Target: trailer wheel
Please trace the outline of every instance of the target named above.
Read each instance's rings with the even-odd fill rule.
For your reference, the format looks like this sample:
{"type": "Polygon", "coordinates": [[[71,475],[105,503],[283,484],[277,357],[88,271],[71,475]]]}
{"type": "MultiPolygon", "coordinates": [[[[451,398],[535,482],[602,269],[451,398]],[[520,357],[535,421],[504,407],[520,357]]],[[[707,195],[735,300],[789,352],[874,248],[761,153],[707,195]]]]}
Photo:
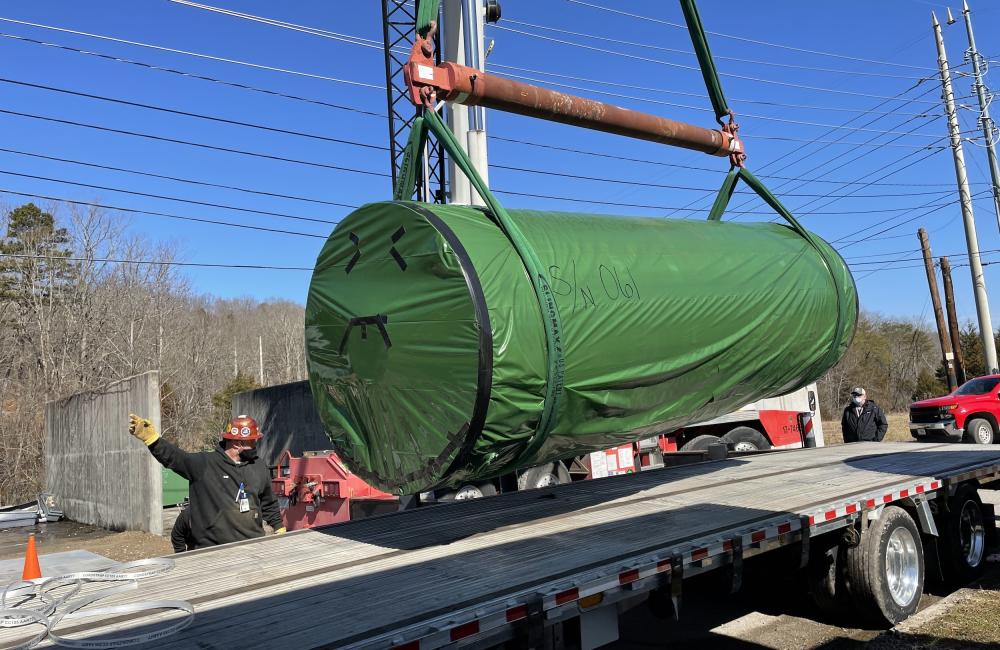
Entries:
{"type": "Polygon", "coordinates": [[[497,488],[490,482],[483,482],[481,483],[471,483],[461,485],[457,490],[445,492],[437,497],[438,502],[448,502],[477,499],[497,495],[497,488]]]}
{"type": "Polygon", "coordinates": [[[992,444],[995,439],[995,433],[991,424],[988,420],[980,418],[976,418],[966,423],[965,432],[963,439],[964,442],[979,444],[992,444]]]}
{"type": "Polygon", "coordinates": [[[695,437],[684,444],[679,451],[703,451],[707,450],[709,446],[720,443],[720,438],[716,436],[707,434],[703,434],[695,437]]]}
{"type": "Polygon", "coordinates": [[[768,440],[758,431],[750,427],[740,426],[728,432],[722,437],[722,441],[728,444],[731,444],[734,452],[750,452],[770,449],[772,446],[768,440]]]}
{"type": "Polygon", "coordinates": [[[950,500],[949,511],[940,518],[940,542],[939,549],[941,566],[946,584],[951,587],[963,586],[977,577],[985,567],[986,527],[981,500],[974,485],[962,485],[950,500]]]}
{"type": "Polygon", "coordinates": [[[860,545],[846,549],[846,573],[848,590],[858,615],[874,623],[895,625],[916,612],[923,589],[925,570],[922,544],[919,529],[908,513],[898,506],[887,506],[877,520],[873,521],[862,536],[860,545]]]}
{"type": "Polygon", "coordinates": [[[554,462],[531,468],[520,474],[518,478],[518,491],[568,484],[571,480],[569,473],[563,463],[559,462],[554,462]]]}
{"type": "Polygon", "coordinates": [[[810,550],[810,558],[806,573],[809,594],[816,605],[828,618],[839,624],[848,624],[853,610],[851,601],[846,589],[845,578],[846,549],[835,535],[827,535],[816,540],[810,550]]]}

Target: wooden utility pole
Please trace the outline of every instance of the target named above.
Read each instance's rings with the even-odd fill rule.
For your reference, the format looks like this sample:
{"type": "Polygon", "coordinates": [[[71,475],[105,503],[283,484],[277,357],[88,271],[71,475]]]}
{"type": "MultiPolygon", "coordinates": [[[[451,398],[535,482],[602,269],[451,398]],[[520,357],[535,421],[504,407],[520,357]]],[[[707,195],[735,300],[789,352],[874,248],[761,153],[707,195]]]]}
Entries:
{"type": "Polygon", "coordinates": [[[950,340],[946,329],[929,242],[925,229],[919,228],[918,235],[922,250],[930,294],[935,316],[942,354],[943,365],[946,373],[949,391],[954,390],[957,386],[955,371],[952,363],[953,357],[950,340]]]}
{"type": "Polygon", "coordinates": [[[959,386],[967,381],[964,368],[964,360],[961,346],[960,333],[956,311],[949,258],[945,256],[940,259],[946,310],[950,335],[954,356],[955,374],[959,386]]]}

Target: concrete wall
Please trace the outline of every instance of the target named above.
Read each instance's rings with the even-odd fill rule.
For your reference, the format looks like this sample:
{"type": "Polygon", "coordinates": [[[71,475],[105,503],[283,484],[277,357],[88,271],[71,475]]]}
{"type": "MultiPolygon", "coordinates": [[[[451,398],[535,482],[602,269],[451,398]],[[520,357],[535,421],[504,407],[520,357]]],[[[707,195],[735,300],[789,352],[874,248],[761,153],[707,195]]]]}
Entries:
{"type": "Polygon", "coordinates": [[[143,444],[128,433],[128,414],[134,413],[150,419],[160,430],[160,401],[158,372],[151,371],[110,385],[96,391],[77,394],[62,400],[47,403],[45,411],[47,490],[54,494],[60,507],[71,520],[117,530],[141,530],[162,535],[162,469],[143,444]]]}
{"type": "Polygon", "coordinates": [[[260,456],[270,466],[276,465],[280,455],[287,449],[297,456],[306,451],[318,451],[330,449],[331,443],[315,409],[308,381],[302,381],[238,393],[233,398],[233,415],[248,415],[256,420],[264,435],[258,446],[260,456]]]}

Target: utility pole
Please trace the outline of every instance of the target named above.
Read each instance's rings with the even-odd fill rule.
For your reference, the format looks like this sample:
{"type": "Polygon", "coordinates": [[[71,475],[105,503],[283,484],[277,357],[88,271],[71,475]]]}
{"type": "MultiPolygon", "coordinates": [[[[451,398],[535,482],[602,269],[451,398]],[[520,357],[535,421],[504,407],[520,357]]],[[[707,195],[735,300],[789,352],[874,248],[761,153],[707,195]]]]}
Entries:
{"type": "Polygon", "coordinates": [[[986,87],[982,80],[982,59],[977,50],[974,37],[970,11],[967,1],[963,0],[963,11],[969,43],[969,49],[967,54],[971,60],[974,80],[973,89],[977,94],[980,107],[980,114],[979,119],[984,135],[991,175],[994,204],[998,225],[1000,228],[1000,167],[997,160],[994,130],[994,126],[988,111],[989,102],[986,87]]]}
{"type": "MultiPolygon", "coordinates": [[[[444,0],[444,23],[445,59],[479,70],[485,70],[484,31],[487,8],[483,0],[444,0]]],[[[458,142],[465,149],[477,171],[485,183],[489,185],[485,113],[485,109],[480,106],[467,106],[455,103],[450,105],[447,113],[448,123],[458,142]]],[[[473,190],[469,182],[451,160],[449,160],[450,202],[461,204],[484,205],[482,198],[473,190]]],[[[499,18],[498,13],[490,18],[499,18]]]]}
{"type": "Polygon", "coordinates": [[[960,130],[957,117],[946,51],[941,28],[935,14],[932,11],[932,23],[935,34],[944,101],[947,115],[950,140],[953,154],[969,257],[972,280],[981,336],[983,344],[985,364],[989,372],[997,372],[997,356],[985,282],[980,256],[971,198],[961,141],[960,130]]]}
{"type": "Polygon", "coordinates": [[[946,255],[940,259],[940,267],[942,272],[946,311],[953,353],[956,379],[959,385],[965,384],[966,380],[962,350],[952,282],[950,262],[946,255]]]}
{"type": "Polygon", "coordinates": [[[934,311],[936,323],[942,355],[943,366],[946,374],[949,392],[957,387],[955,372],[952,362],[954,357],[951,347],[951,342],[946,329],[930,247],[928,237],[925,229],[921,228],[918,231],[918,237],[921,245],[931,300],[934,311]]]}

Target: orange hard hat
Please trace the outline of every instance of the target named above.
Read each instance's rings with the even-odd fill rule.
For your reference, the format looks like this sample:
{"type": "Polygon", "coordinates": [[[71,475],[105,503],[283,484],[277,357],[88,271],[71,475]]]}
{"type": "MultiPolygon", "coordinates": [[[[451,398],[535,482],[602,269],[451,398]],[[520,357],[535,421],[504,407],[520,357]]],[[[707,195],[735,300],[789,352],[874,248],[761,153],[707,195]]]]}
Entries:
{"type": "Polygon", "coordinates": [[[255,441],[262,437],[256,421],[251,417],[244,415],[240,415],[232,418],[227,429],[222,434],[222,439],[249,441],[255,441]]]}

